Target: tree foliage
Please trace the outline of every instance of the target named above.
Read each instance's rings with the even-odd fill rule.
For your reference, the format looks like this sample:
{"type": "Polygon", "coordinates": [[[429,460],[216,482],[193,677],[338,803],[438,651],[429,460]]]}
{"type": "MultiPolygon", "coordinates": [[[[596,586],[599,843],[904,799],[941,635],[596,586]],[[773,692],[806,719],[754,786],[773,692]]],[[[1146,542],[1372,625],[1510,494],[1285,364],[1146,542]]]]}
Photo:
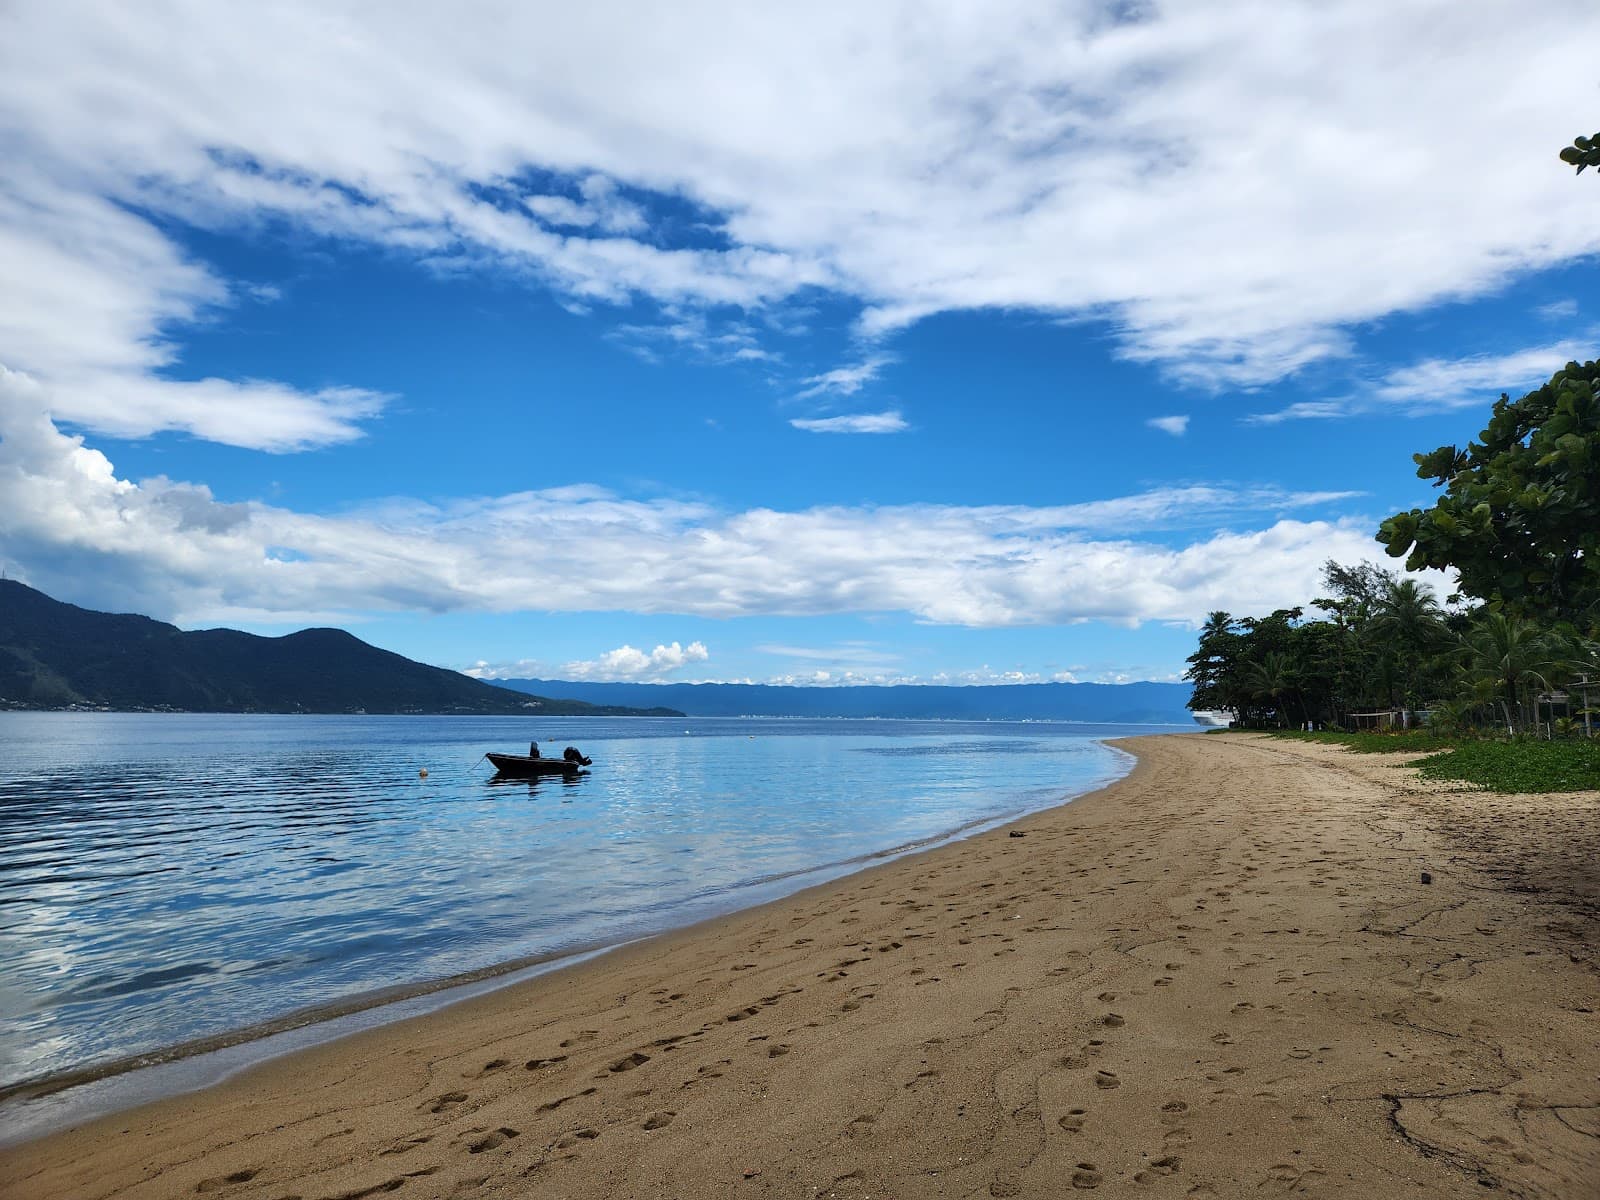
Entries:
{"type": "Polygon", "coordinates": [[[1378,538],[1411,569],[1427,567],[1456,571],[1461,592],[1479,601],[1471,610],[1446,609],[1422,583],[1369,564],[1326,564],[1322,581],[1329,594],[1309,602],[1327,618],[1306,620],[1298,607],[1255,619],[1211,613],[1186,673],[1196,684],[1191,710],[1229,709],[1246,728],[1306,723],[1348,728],[1353,712],[1427,709],[1437,729],[1564,735],[1585,728],[1579,711],[1587,688],[1600,690],[1600,420],[1600,362],[1569,364],[1544,385],[1515,402],[1502,395],[1478,441],[1413,456],[1420,476],[1445,489],[1433,508],[1396,514],[1383,522],[1378,538]]]}
{"type": "Polygon", "coordinates": [[[1427,588],[1367,563],[1351,567],[1329,561],[1324,567],[1324,586],[1331,594],[1311,603],[1328,614],[1326,619],[1306,619],[1302,608],[1281,609],[1265,617],[1236,618],[1225,612],[1212,613],[1202,628],[1196,653],[1189,657],[1186,677],[1196,684],[1191,710],[1232,710],[1241,724],[1253,727],[1346,723],[1350,712],[1416,706],[1446,691],[1444,653],[1456,640],[1447,615],[1427,588]]]}
{"type": "Polygon", "coordinates": [[[1562,148],[1559,154],[1561,160],[1575,167],[1578,175],[1587,167],[1593,166],[1600,170],[1600,131],[1592,137],[1577,136],[1571,145],[1562,148]]]}
{"type": "Polygon", "coordinates": [[[1377,536],[1393,557],[1405,556],[1408,570],[1430,567],[1455,570],[1463,593],[1526,617],[1590,624],[1600,612],[1600,360],[1584,364],[1570,363],[1547,383],[1515,402],[1503,393],[1486,428],[1462,450],[1450,445],[1414,457],[1418,476],[1444,488],[1444,493],[1430,510],[1413,509],[1384,520],[1377,536]]]}

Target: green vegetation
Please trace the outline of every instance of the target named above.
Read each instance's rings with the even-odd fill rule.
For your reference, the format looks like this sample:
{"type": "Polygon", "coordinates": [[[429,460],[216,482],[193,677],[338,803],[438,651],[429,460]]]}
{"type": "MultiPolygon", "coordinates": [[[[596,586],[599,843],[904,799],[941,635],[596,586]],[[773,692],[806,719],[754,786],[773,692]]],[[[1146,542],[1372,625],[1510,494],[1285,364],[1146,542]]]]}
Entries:
{"type": "Polygon", "coordinates": [[[1576,167],[1576,173],[1581,174],[1586,167],[1593,166],[1600,170],[1600,132],[1591,137],[1577,136],[1571,145],[1562,148],[1558,153],[1561,160],[1576,167]]]}
{"type": "Polygon", "coordinates": [[[1185,676],[1195,685],[1191,710],[1233,710],[1237,727],[1284,730],[1312,728],[1320,732],[1296,735],[1368,752],[1442,752],[1421,761],[1428,777],[1462,779],[1503,791],[1600,788],[1600,703],[1600,362],[1570,363],[1544,385],[1514,402],[1503,394],[1479,440],[1414,456],[1420,476],[1445,489],[1433,508],[1397,514],[1383,522],[1377,538],[1408,567],[1454,571],[1460,592],[1441,601],[1423,583],[1374,566],[1326,563],[1322,580],[1328,595],[1260,618],[1210,613],[1185,676]]]}
{"type": "Polygon", "coordinates": [[[1581,716],[1581,695],[1551,701],[1588,673],[1594,681],[1592,698],[1600,703],[1600,630],[1541,625],[1482,604],[1474,609],[1446,609],[1423,585],[1368,564],[1350,568],[1330,561],[1323,571],[1329,595],[1310,602],[1329,616],[1308,619],[1303,608],[1277,610],[1268,616],[1236,618],[1222,611],[1209,615],[1185,676],[1195,684],[1191,709],[1234,711],[1237,725],[1248,728],[1403,726],[1425,719],[1438,730],[1493,726],[1513,735],[1553,726],[1554,721],[1581,716]]]}
{"type": "Polygon", "coordinates": [[[1274,734],[1284,738],[1325,744],[1340,745],[1359,753],[1430,753],[1453,748],[1461,743],[1458,738],[1435,733],[1425,728],[1387,733],[1324,731],[1282,731],[1274,734]]]}
{"type": "Polygon", "coordinates": [[[1456,570],[1462,592],[1498,610],[1546,622],[1590,623],[1600,617],[1600,361],[1569,364],[1546,384],[1513,403],[1503,393],[1479,439],[1460,449],[1452,445],[1414,456],[1418,476],[1446,490],[1431,509],[1398,513],[1384,521],[1377,536],[1393,557],[1405,556],[1407,569],[1435,568],[1456,570]]]}
{"type": "Polygon", "coordinates": [[[1494,791],[1513,792],[1600,791],[1600,742],[1522,741],[1467,741],[1447,751],[1415,762],[1423,777],[1438,780],[1458,780],[1473,783],[1494,791]]]}
{"type": "Polygon", "coordinates": [[[1421,729],[1392,733],[1279,731],[1274,737],[1342,746],[1356,753],[1423,754],[1429,757],[1409,758],[1405,765],[1418,767],[1423,778],[1460,781],[1503,792],[1542,792],[1600,790],[1600,740],[1471,739],[1421,729]]]}

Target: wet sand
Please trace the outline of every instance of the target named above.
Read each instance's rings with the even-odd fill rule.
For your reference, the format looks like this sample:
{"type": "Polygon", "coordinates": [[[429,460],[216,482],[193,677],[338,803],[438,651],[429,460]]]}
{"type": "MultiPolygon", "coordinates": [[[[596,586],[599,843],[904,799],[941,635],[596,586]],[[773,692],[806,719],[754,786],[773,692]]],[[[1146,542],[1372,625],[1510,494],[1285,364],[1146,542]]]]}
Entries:
{"type": "Polygon", "coordinates": [[[831,1197],[1137,1195],[1203,1198],[1266,1195],[1600,1197],[1600,794],[1511,798],[1427,786],[1383,759],[1229,733],[1121,742],[1141,759],[1128,779],[1056,810],[434,1013],[266,1063],[218,1087],[118,1115],[0,1153],[0,1193],[8,1197],[457,1197],[831,1197]]]}

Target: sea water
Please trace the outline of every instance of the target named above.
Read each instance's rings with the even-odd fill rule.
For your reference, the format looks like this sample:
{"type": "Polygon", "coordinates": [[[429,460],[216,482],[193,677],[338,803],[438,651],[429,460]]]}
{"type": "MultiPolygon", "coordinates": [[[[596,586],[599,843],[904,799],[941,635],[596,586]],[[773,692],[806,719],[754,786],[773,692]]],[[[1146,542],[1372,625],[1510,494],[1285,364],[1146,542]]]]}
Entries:
{"type": "Polygon", "coordinates": [[[1159,728],[1070,724],[649,718],[523,718],[46,713],[0,713],[0,1085],[30,1080],[257,1025],[299,1010],[524,960],[612,944],[788,893],[899,851],[1059,803],[1122,775],[1130,760],[1096,739],[1159,728]],[[578,777],[496,782],[484,751],[524,752],[534,736],[551,756],[574,743],[595,762],[578,777]]]}

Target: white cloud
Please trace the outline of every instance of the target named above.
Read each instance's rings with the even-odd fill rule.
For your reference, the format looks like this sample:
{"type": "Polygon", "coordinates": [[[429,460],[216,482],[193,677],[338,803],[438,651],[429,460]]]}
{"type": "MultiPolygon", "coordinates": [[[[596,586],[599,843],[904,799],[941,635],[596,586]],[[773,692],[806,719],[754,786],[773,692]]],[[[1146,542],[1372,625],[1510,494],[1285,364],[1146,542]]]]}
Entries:
{"type": "Polygon", "coordinates": [[[776,363],[782,361],[782,354],[762,348],[755,330],[749,322],[741,320],[712,320],[703,313],[669,305],[662,311],[660,320],[650,323],[626,323],[615,326],[608,336],[650,362],[660,361],[660,349],[671,348],[711,363],[776,363]]]}
{"type": "Polygon", "coordinates": [[[1181,438],[1186,432],[1190,419],[1189,415],[1176,415],[1147,419],[1146,424],[1151,427],[1181,438]]]}
{"type": "Polygon", "coordinates": [[[657,645],[653,651],[645,652],[626,644],[603,654],[596,660],[567,662],[562,668],[562,678],[572,680],[615,681],[634,681],[657,680],[689,664],[708,661],[710,656],[705,644],[696,640],[685,647],[675,640],[669,645],[657,645]]]}
{"type": "Polygon", "coordinates": [[[754,648],[757,652],[776,656],[834,663],[848,663],[872,665],[885,665],[898,661],[899,655],[867,643],[849,642],[837,645],[822,647],[809,647],[774,644],[759,645],[754,648]]]}
{"type": "Polygon", "coordinates": [[[1596,341],[1572,339],[1549,345],[1532,347],[1498,355],[1479,355],[1456,359],[1433,358],[1392,370],[1356,396],[1299,402],[1276,412],[1253,415],[1250,421],[1268,423],[1301,418],[1341,418],[1363,412],[1399,410],[1409,415],[1473,408],[1487,409],[1502,391],[1517,396],[1547,381],[1552,374],[1571,361],[1586,361],[1596,353],[1596,341]]]}
{"type": "Polygon", "coordinates": [[[582,201],[575,201],[565,196],[536,194],[524,198],[523,205],[545,224],[559,227],[594,228],[608,232],[631,233],[644,231],[647,223],[644,212],[638,205],[619,196],[614,181],[599,175],[591,175],[578,185],[582,201]]]}
{"type": "Polygon", "coordinates": [[[105,454],[55,429],[31,380],[6,373],[0,383],[0,555],[24,581],[75,602],[202,624],[231,612],[364,614],[379,611],[622,611],[719,617],[902,612],[924,622],[976,626],[1199,620],[1213,608],[1254,613],[1301,602],[1315,591],[1324,560],[1386,562],[1365,520],[1274,520],[1258,529],[1239,529],[1241,517],[1273,514],[1341,494],[1189,488],[1056,508],[915,505],[723,512],[703,503],[624,499],[599,487],[577,486],[431,504],[402,499],[335,516],[300,513],[264,503],[220,503],[206,488],[164,478],[122,480],[105,454]],[[1179,546],[1138,539],[1135,531],[1162,527],[1200,530],[1179,546]]]}
{"type": "Polygon", "coordinates": [[[808,386],[797,395],[802,399],[829,394],[846,396],[853,395],[878,377],[884,367],[896,361],[890,355],[876,355],[855,364],[834,369],[802,380],[808,386]]]}
{"type": "Polygon", "coordinates": [[[898,410],[890,410],[885,412],[844,415],[829,418],[793,419],[789,423],[796,428],[815,433],[880,434],[903,432],[909,427],[898,410]]]}
{"type": "Polygon", "coordinates": [[[359,387],[330,387],[311,392],[264,380],[174,380],[157,374],[178,358],[169,330],[201,319],[229,300],[229,287],[202,266],[189,261],[150,224],[106,200],[45,181],[33,168],[9,168],[0,177],[0,261],[6,264],[5,286],[0,288],[0,369],[33,378],[51,414],[102,433],[134,438],[169,429],[224,443],[275,452],[346,441],[360,436],[359,422],[378,415],[390,397],[359,387]]]}
{"type": "Polygon", "coordinates": [[[58,365],[147,373],[181,323],[229,297],[228,285],[178,251],[152,217],[226,229],[265,220],[415,256],[525,275],[582,307],[629,300],[761,310],[822,290],[863,306],[860,331],[872,337],[946,310],[1015,309],[1108,320],[1124,353],[1198,384],[1251,386],[1349,350],[1348,328],[1385,315],[1492,292],[1518,274],[1600,251],[1591,190],[1552,163],[1552,114],[1583,111],[1594,99],[1585,47],[1600,41],[1600,9],[1582,2],[1247,0],[1226,6],[1140,5],[1113,19],[1100,4],[831,3],[759,9],[725,3],[472,6],[443,23],[427,8],[360,9],[307,0],[255,7],[155,0],[131,12],[108,0],[19,0],[0,9],[0,130],[8,149],[0,191],[0,257],[9,267],[0,313],[0,362],[50,379],[58,365]],[[1462,185],[1459,141],[1440,130],[1472,130],[1471,186],[1462,185]],[[1510,61],[1539,88],[1485,87],[1510,61]]]}
{"type": "Polygon", "coordinates": [[[1578,314],[1579,306],[1576,300],[1570,298],[1541,305],[1534,311],[1542,318],[1553,321],[1570,319],[1578,314]]]}

